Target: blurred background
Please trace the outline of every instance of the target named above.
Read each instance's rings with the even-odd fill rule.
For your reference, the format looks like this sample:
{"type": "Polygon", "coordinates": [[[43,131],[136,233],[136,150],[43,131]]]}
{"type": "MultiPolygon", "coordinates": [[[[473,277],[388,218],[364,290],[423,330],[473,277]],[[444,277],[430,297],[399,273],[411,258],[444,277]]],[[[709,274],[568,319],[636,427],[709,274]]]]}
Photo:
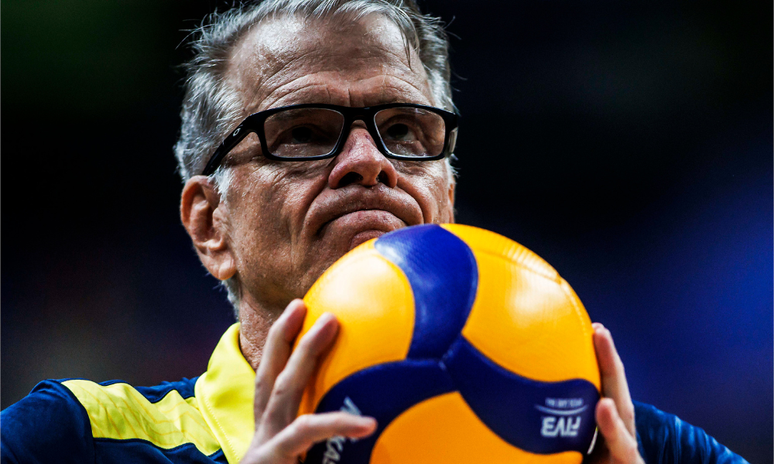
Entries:
{"type": "MultiPolygon", "coordinates": [[[[574,287],[593,319],[610,327],[625,363],[633,397],[673,413],[702,428],[752,462],[772,462],[772,4],[761,2],[518,2],[435,0],[422,2],[426,10],[444,18],[451,36],[454,96],[460,113],[458,221],[494,230],[526,245],[550,262],[574,287]]],[[[228,3],[217,1],[2,0],[2,408],[18,400],[43,378],[84,377],[100,381],[119,378],[141,386],[198,375],[205,371],[209,354],[234,317],[224,295],[201,266],[178,219],[179,182],[172,153],[182,95],[178,65],[190,55],[182,41],[205,14],[228,3]]]]}

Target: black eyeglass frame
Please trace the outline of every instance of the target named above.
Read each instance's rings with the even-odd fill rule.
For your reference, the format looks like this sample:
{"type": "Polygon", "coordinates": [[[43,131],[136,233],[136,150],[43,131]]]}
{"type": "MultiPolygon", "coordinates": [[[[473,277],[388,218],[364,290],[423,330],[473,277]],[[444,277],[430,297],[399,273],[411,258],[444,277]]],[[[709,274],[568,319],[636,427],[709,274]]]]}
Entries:
{"type": "Polygon", "coordinates": [[[340,153],[350,133],[352,124],[358,120],[362,120],[380,152],[386,157],[395,159],[417,161],[431,161],[445,158],[453,153],[456,143],[456,137],[458,126],[458,114],[434,107],[409,103],[395,103],[364,107],[349,107],[327,104],[319,104],[309,103],[274,108],[255,113],[247,117],[228,135],[211,156],[201,175],[209,176],[214,173],[228,153],[248,135],[253,132],[258,136],[261,146],[263,156],[271,160],[284,161],[308,161],[335,157],[340,153]],[[297,157],[287,158],[275,156],[269,152],[264,130],[264,122],[271,115],[290,109],[302,109],[305,108],[317,108],[335,110],[344,116],[344,125],[335,146],[326,154],[307,157],[297,157]],[[375,114],[382,110],[400,107],[423,109],[437,114],[444,120],[445,126],[444,145],[440,154],[432,156],[422,157],[397,155],[389,152],[377,130],[375,122],[375,114]]]}

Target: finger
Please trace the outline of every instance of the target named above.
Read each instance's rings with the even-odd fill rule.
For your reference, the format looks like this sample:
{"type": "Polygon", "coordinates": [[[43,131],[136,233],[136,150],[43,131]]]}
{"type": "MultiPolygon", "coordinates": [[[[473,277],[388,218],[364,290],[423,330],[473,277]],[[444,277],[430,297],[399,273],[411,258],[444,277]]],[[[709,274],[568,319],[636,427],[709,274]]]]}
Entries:
{"type": "Polygon", "coordinates": [[[621,418],[618,414],[616,405],[612,399],[604,398],[597,404],[596,413],[597,424],[607,446],[610,460],[615,463],[626,463],[626,464],[643,462],[638,450],[635,435],[631,434],[621,418]]]}
{"type": "Polygon", "coordinates": [[[602,384],[602,395],[613,400],[617,409],[617,414],[622,420],[631,435],[635,435],[634,407],[632,402],[623,364],[616,350],[610,331],[600,324],[594,323],[594,341],[602,384]]]}
{"type": "Polygon", "coordinates": [[[274,437],[268,445],[274,447],[279,456],[284,458],[297,456],[309,450],[314,443],[336,436],[352,438],[361,438],[369,435],[376,430],[377,424],[375,419],[368,417],[363,417],[343,412],[333,412],[329,413],[302,415],[295,419],[292,424],[274,437]]]}
{"type": "Polygon", "coordinates": [[[303,300],[297,299],[291,302],[269,330],[259,365],[256,373],[254,410],[256,421],[260,420],[268,402],[277,377],[285,367],[291,352],[293,341],[302,327],[306,311],[303,300]]]}
{"type": "Polygon", "coordinates": [[[285,367],[276,379],[272,393],[264,413],[264,427],[269,436],[278,433],[295,419],[304,390],[310,379],[320,356],[334,341],[338,328],[336,317],[329,313],[324,313],[298,343],[285,367]]]}

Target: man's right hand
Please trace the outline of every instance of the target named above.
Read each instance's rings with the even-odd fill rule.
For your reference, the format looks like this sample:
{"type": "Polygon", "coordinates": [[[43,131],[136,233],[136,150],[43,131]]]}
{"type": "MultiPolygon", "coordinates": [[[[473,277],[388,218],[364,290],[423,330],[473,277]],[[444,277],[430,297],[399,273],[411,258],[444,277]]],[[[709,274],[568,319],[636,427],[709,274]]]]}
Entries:
{"type": "Polygon", "coordinates": [[[302,300],[297,299],[291,302],[269,331],[255,379],[255,399],[254,404],[255,434],[249,448],[241,462],[245,464],[271,463],[276,464],[296,464],[301,456],[315,443],[336,436],[359,438],[369,435],[375,431],[377,423],[373,418],[356,416],[345,412],[334,412],[304,415],[296,417],[302,396],[321,355],[334,342],[338,329],[338,322],[330,312],[321,316],[310,330],[301,338],[296,349],[291,348],[302,326],[307,310],[302,300]]]}

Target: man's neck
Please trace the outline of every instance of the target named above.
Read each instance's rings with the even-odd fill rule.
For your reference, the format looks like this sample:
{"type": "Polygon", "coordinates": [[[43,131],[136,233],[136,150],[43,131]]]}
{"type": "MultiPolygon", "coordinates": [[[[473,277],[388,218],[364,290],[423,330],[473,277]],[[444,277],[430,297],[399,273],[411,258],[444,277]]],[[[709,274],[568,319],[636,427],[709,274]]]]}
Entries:
{"type": "Polygon", "coordinates": [[[253,369],[257,369],[261,359],[265,342],[270,328],[273,323],[282,314],[282,309],[276,311],[266,310],[247,297],[240,301],[240,328],[239,339],[241,352],[253,369]]]}

